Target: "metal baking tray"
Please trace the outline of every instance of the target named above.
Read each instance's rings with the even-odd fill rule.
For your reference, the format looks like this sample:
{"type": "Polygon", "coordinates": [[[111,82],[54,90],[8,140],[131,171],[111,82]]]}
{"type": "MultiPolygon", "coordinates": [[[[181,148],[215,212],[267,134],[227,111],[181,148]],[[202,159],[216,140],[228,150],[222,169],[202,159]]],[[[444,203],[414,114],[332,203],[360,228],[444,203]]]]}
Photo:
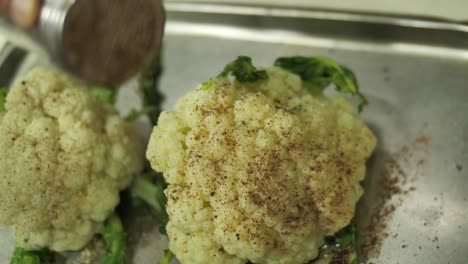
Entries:
{"type": "MultiPolygon", "coordinates": [[[[360,86],[370,103],[361,115],[378,137],[378,146],[368,165],[367,177],[363,184],[367,190],[358,205],[356,220],[358,231],[358,240],[363,247],[362,252],[369,256],[369,263],[446,263],[459,264],[468,263],[468,92],[468,26],[453,22],[412,17],[387,16],[319,10],[216,4],[171,2],[165,4],[168,15],[163,51],[164,72],[159,86],[166,97],[164,108],[169,110],[178,98],[208,78],[217,75],[227,62],[239,55],[251,56],[257,66],[270,66],[276,57],[297,55],[312,56],[328,56],[351,68],[357,76],[360,86]]],[[[166,245],[166,239],[158,234],[157,227],[137,218],[130,222],[130,231],[139,234],[132,236],[134,263],[154,263],[166,245]]],[[[7,263],[9,246],[0,248],[0,263],[7,263]]],[[[142,126],[143,133],[149,133],[149,126],[142,126]]],[[[7,233],[0,233],[8,246],[7,233]]],[[[129,102],[124,101],[120,104],[124,109],[129,102]]],[[[129,82],[128,87],[135,86],[135,82],[129,82]]]]}

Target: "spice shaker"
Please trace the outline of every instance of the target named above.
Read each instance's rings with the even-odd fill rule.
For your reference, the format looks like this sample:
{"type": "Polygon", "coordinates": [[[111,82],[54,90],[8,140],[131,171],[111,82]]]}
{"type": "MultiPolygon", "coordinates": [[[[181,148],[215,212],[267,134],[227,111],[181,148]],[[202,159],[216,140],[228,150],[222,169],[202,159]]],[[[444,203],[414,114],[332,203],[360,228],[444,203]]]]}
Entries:
{"type": "Polygon", "coordinates": [[[165,15],[161,0],[20,0],[0,0],[0,8],[18,24],[31,30],[45,45],[58,64],[71,73],[89,83],[108,85],[118,85],[132,77],[147,64],[158,54],[160,49],[164,30],[165,15]],[[28,21],[15,18],[13,12],[26,12],[18,7],[17,1],[31,2],[32,11],[38,14],[29,15],[36,20],[28,21]]]}

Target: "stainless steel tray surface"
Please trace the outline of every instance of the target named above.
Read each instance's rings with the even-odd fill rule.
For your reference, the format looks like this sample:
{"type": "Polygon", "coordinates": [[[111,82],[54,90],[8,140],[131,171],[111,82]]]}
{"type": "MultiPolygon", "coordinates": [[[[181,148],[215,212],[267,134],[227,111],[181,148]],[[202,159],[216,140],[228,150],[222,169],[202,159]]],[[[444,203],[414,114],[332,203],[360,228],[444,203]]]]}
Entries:
{"type": "MultiPolygon", "coordinates": [[[[468,26],[422,18],[383,17],[366,14],[331,12],[324,10],[290,9],[256,6],[241,6],[171,2],[166,4],[168,16],[163,54],[164,72],[159,86],[166,97],[164,109],[170,109],[178,98],[194,88],[203,81],[219,73],[226,63],[239,55],[249,55],[257,66],[271,66],[276,57],[297,55],[312,56],[328,56],[351,68],[357,76],[362,90],[371,103],[361,115],[377,135],[379,141],[377,149],[369,164],[367,177],[363,184],[367,190],[358,207],[357,222],[360,243],[380,253],[369,254],[371,263],[443,263],[462,264],[468,262],[468,117],[468,26]],[[370,236],[368,230],[375,231],[370,236]]],[[[136,231],[146,235],[136,236],[133,263],[154,263],[167,243],[154,226],[145,227],[139,220],[135,220],[136,231]]],[[[0,249],[0,263],[9,254],[0,249]]]]}

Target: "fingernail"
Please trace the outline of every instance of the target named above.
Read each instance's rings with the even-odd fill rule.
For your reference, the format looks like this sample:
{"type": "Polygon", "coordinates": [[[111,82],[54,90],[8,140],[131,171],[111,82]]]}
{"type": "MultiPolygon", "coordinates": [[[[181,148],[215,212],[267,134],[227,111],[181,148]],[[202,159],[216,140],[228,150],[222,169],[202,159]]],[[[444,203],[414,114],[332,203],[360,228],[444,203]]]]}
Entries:
{"type": "Polygon", "coordinates": [[[39,9],[39,0],[12,0],[10,8],[10,14],[14,22],[20,26],[27,28],[34,26],[38,17],[39,9]]]}

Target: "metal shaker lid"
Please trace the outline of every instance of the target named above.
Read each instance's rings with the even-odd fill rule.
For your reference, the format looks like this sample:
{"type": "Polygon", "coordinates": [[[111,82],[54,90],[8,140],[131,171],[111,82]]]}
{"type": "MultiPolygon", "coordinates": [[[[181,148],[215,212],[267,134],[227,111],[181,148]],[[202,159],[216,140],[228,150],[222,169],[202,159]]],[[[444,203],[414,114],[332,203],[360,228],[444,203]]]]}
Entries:
{"type": "Polygon", "coordinates": [[[42,9],[39,24],[40,29],[48,41],[49,45],[59,58],[66,69],[80,78],[91,83],[110,85],[118,85],[130,78],[145,66],[159,52],[163,35],[165,16],[161,1],[156,0],[46,0],[42,9]]]}

